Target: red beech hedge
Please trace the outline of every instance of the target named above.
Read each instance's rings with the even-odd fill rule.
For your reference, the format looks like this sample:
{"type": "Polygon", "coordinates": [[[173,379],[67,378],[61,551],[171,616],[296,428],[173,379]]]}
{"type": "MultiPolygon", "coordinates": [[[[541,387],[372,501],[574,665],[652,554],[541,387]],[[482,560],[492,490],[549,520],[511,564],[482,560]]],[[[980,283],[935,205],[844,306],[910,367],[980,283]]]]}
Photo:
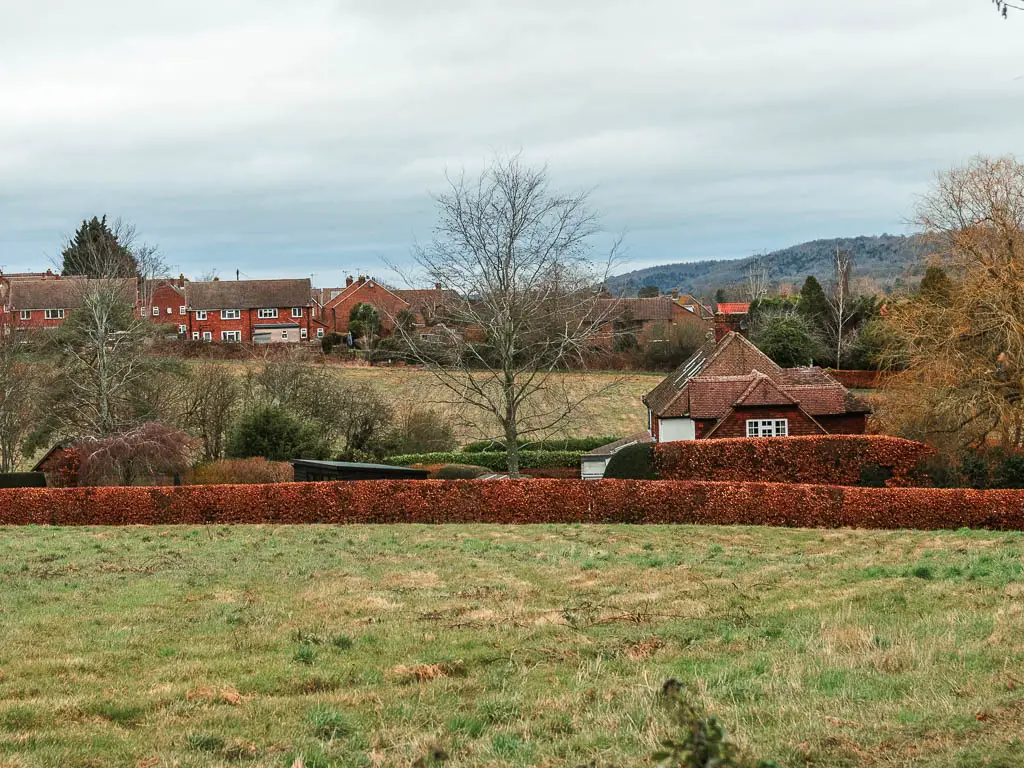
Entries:
{"type": "Polygon", "coordinates": [[[654,445],[654,465],[659,478],[667,480],[708,480],[713,481],[803,483],[829,485],[847,485],[884,484],[892,487],[922,484],[916,476],[918,465],[934,452],[923,444],[892,437],[861,435],[831,435],[827,436],[750,439],[744,438],[661,443],[654,445]]]}
{"type": "Polygon", "coordinates": [[[886,489],[784,484],[648,481],[510,480],[506,481],[386,481],[258,485],[0,490],[0,524],[107,525],[159,524],[440,523],[670,523],[773,526],[943,529],[965,527],[1024,531],[1024,491],[984,491],[911,488],[886,489]]]}

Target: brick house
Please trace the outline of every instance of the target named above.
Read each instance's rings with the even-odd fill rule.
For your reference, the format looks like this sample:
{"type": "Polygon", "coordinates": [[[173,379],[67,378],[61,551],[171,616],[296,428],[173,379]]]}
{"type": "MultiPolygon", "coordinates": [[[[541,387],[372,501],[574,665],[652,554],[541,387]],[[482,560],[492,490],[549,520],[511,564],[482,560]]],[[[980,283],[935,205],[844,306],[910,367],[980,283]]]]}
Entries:
{"type": "Polygon", "coordinates": [[[412,311],[414,323],[421,326],[433,324],[445,302],[450,301],[456,294],[437,285],[432,289],[401,290],[388,288],[372,278],[361,276],[356,279],[348,277],[344,288],[322,289],[322,307],[317,315],[330,332],[344,334],[348,333],[350,314],[354,307],[361,303],[370,304],[378,310],[381,320],[381,336],[388,336],[393,333],[397,316],[404,310],[412,311]]]}
{"type": "Polygon", "coordinates": [[[731,437],[773,437],[833,434],[861,434],[865,433],[870,407],[820,368],[782,369],[739,333],[725,331],[720,338],[711,340],[642,399],[648,410],[648,424],[652,437],[658,442],[731,437]]]}
{"type": "Polygon", "coordinates": [[[140,315],[149,318],[155,323],[176,325],[179,334],[184,334],[187,330],[187,307],[185,291],[186,279],[182,275],[175,279],[161,279],[153,282],[149,289],[148,295],[140,306],[140,315]]]}
{"type": "MultiPolygon", "coordinates": [[[[62,325],[76,309],[82,307],[84,299],[95,283],[106,282],[80,277],[63,277],[48,273],[41,277],[5,278],[0,285],[0,311],[0,325],[6,334],[56,328],[62,325]]],[[[138,281],[134,278],[117,279],[113,284],[127,302],[138,308],[138,281]]]]}
{"type": "Polygon", "coordinates": [[[591,342],[597,347],[610,348],[616,336],[632,334],[641,346],[665,334],[668,328],[685,324],[692,325],[699,331],[711,331],[712,322],[701,313],[699,304],[692,310],[678,300],[668,296],[653,298],[598,299],[594,311],[596,316],[602,319],[591,342]]]}
{"type": "Polygon", "coordinates": [[[186,338],[195,341],[238,343],[295,343],[322,335],[322,325],[313,320],[313,294],[310,279],[298,279],[192,282],[185,284],[186,326],[186,338]]]}

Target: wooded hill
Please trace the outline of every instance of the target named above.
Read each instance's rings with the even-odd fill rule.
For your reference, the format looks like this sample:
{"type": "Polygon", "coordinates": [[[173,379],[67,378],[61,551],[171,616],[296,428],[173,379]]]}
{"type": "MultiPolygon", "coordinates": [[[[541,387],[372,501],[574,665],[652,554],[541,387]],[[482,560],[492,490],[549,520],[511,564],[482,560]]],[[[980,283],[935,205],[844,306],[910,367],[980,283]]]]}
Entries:
{"type": "MultiPolygon", "coordinates": [[[[812,241],[763,255],[761,259],[773,284],[791,282],[799,286],[808,275],[813,275],[824,283],[832,273],[832,261],[836,247],[853,253],[856,277],[874,279],[887,290],[916,282],[924,272],[924,261],[929,251],[922,238],[883,234],[879,236],[865,236],[812,241]]],[[[643,285],[655,285],[664,293],[675,289],[710,299],[718,288],[727,288],[744,283],[748,266],[755,256],[741,259],[715,260],[660,265],[609,278],[608,286],[616,295],[633,296],[643,285]]]]}

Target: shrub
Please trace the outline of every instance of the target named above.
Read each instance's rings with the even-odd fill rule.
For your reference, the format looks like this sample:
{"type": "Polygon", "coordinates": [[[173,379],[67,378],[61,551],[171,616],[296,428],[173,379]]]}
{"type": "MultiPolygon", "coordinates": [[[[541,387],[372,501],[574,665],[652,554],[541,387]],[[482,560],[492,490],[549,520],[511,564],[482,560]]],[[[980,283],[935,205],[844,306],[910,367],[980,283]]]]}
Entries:
{"type": "Polygon", "coordinates": [[[943,530],[965,528],[1024,531],[1024,492],[1012,490],[975,491],[966,489],[874,488],[785,484],[608,480],[601,482],[538,479],[486,481],[380,481],[254,485],[162,487],[112,487],[81,489],[0,489],[0,525],[308,524],[483,523],[503,524],[577,523],[762,525],[802,527],[943,530]]]}
{"type": "Polygon", "coordinates": [[[613,455],[607,465],[604,476],[608,479],[626,479],[649,480],[658,479],[654,461],[654,443],[640,443],[622,448],[613,455]]]}
{"type": "Polygon", "coordinates": [[[786,482],[837,485],[869,484],[888,473],[887,486],[920,484],[919,467],[934,451],[922,444],[897,438],[877,436],[831,435],[829,436],[749,439],[744,438],[663,443],[654,446],[655,465],[658,476],[664,479],[765,482],[786,482]]]}
{"type": "Polygon", "coordinates": [[[345,344],[345,337],[338,333],[334,332],[329,332],[321,340],[322,351],[326,354],[331,353],[334,348],[345,344]]]}
{"type": "Polygon", "coordinates": [[[325,459],[329,453],[318,433],[312,426],[298,419],[282,408],[273,406],[259,408],[244,416],[232,431],[227,452],[230,458],[244,458],[261,457],[273,461],[284,461],[292,459],[325,459]]]}
{"type": "Polygon", "coordinates": [[[187,479],[188,485],[256,484],[266,484],[291,482],[295,473],[289,462],[270,462],[260,456],[246,459],[227,459],[203,465],[194,469],[187,479]]]}
{"type": "Polygon", "coordinates": [[[431,408],[415,405],[411,405],[398,412],[395,425],[397,452],[404,454],[451,451],[457,444],[452,423],[443,414],[431,408]]]}
{"type": "MultiPolygon", "coordinates": [[[[619,440],[621,437],[586,437],[580,438],[550,439],[539,441],[518,440],[520,447],[534,451],[576,451],[587,452],[619,440]]],[[[506,452],[507,448],[504,442],[499,440],[485,440],[469,443],[461,448],[462,453],[506,452]]]]}
{"type": "MultiPolygon", "coordinates": [[[[389,457],[384,463],[397,466],[444,464],[458,464],[470,461],[479,466],[484,467],[494,472],[507,472],[507,459],[505,453],[488,452],[471,454],[459,453],[434,453],[401,455],[389,457]]],[[[555,467],[573,467],[578,466],[585,452],[579,451],[520,451],[520,469],[555,467]]]]}
{"type": "Polygon", "coordinates": [[[449,480],[476,479],[485,476],[494,474],[492,470],[479,466],[459,464],[448,464],[431,473],[432,479],[449,480]]]}

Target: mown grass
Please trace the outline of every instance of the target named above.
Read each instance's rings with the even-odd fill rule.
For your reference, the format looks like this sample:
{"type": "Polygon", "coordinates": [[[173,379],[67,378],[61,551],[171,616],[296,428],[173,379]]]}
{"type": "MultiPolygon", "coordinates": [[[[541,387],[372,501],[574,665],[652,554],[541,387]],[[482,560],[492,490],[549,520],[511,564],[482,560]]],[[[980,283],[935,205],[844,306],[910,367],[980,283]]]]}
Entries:
{"type": "Polygon", "coordinates": [[[0,766],[290,766],[300,754],[306,766],[408,765],[438,748],[457,766],[643,766],[668,726],[654,694],[666,678],[676,677],[752,754],[799,766],[1017,766],[1024,763],[1024,535],[988,533],[829,532],[734,528],[593,526],[350,527],[0,528],[0,766]]]}

